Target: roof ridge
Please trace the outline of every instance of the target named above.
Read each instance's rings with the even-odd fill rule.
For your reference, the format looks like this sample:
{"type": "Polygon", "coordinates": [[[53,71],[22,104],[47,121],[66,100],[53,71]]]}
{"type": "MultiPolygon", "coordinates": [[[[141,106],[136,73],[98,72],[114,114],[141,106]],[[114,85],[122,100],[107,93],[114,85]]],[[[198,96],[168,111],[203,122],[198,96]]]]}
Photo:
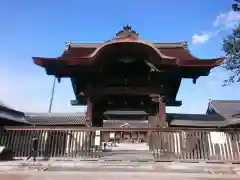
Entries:
{"type": "Polygon", "coordinates": [[[57,113],[39,112],[41,113],[37,112],[25,112],[25,114],[24,112],[25,116],[67,116],[65,115],[72,116],[85,116],[85,113],[83,112],[78,113],[72,112],[59,113],[55,112],[57,113]]]}
{"type": "Polygon", "coordinates": [[[234,113],[230,116],[233,117],[237,115],[240,115],[240,111],[234,113]]]}
{"type": "MultiPolygon", "coordinates": [[[[185,44],[188,42],[186,41],[179,41],[175,42],[176,41],[172,42],[152,42],[152,44],[185,44]]],[[[104,42],[66,42],[66,44],[104,44],[104,42]]]]}
{"type": "Polygon", "coordinates": [[[175,42],[153,42],[153,44],[186,44],[188,42],[186,41],[179,41],[175,42]]]}
{"type": "MultiPolygon", "coordinates": [[[[105,43],[104,42],[100,43],[102,42],[66,42],[65,45],[64,52],[68,51],[70,47],[71,48],[97,48],[101,46],[101,45],[105,43]]],[[[188,45],[187,41],[183,41],[181,42],[150,42],[157,48],[182,48],[187,49],[188,45]]]]}
{"type": "Polygon", "coordinates": [[[0,106],[13,110],[14,110],[14,109],[6,104],[2,101],[0,99],[0,106]]]}

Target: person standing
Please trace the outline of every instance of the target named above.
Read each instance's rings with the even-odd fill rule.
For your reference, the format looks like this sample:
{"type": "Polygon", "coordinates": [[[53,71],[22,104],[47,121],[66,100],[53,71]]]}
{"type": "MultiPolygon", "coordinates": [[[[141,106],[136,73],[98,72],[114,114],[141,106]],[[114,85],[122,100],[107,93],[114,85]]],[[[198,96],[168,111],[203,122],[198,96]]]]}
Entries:
{"type": "Polygon", "coordinates": [[[37,137],[34,137],[32,140],[32,146],[30,154],[27,159],[28,160],[32,157],[33,157],[33,161],[36,162],[36,159],[38,147],[38,141],[37,137]]]}

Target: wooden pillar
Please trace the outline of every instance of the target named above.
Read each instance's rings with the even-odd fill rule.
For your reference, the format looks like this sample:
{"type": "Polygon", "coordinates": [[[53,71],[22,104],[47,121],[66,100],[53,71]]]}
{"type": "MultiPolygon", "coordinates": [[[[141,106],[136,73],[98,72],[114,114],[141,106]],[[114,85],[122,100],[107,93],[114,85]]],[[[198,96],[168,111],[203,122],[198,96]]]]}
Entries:
{"type": "Polygon", "coordinates": [[[95,101],[95,98],[93,101],[93,98],[90,104],[89,102],[90,107],[89,105],[90,109],[89,107],[90,112],[89,110],[89,115],[91,118],[91,120],[92,126],[97,127],[102,127],[103,125],[103,116],[104,108],[102,104],[98,102],[95,101]]]}
{"type": "Polygon", "coordinates": [[[166,108],[165,104],[162,100],[161,96],[157,94],[152,94],[154,95],[150,95],[152,103],[152,104],[149,110],[148,111],[148,118],[150,126],[151,127],[166,127],[168,124],[166,120],[166,108]]]}
{"type": "Polygon", "coordinates": [[[166,127],[168,126],[168,122],[166,120],[166,107],[164,102],[162,102],[161,98],[158,103],[158,114],[159,126],[162,127],[166,127]]]}
{"type": "Polygon", "coordinates": [[[86,118],[88,126],[92,126],[92,115],[93,111],[92,113],[93,109],[93,106],[92,99],[89,97],[87,101],[87,114],[86,118]]]}
{"type": "Polygon", "coordinates": [[[138,130],[137,135],[137,142],[140,143],[140,132],[138,130]]]}

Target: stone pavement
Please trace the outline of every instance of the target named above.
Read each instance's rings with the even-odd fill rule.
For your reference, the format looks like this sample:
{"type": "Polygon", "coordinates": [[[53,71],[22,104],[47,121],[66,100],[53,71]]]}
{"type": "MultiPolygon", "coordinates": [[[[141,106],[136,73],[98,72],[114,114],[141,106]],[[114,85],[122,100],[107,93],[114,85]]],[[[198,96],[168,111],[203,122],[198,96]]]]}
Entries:
{"type": "Polygon", "coordinates": [[[147,161],[152,161],[153,159],[153,154],[150,150],[149,152],[149,147],[147,143],[139,143],[135,144],[127,143],[117,143],[116,146],[112,146],[108,144],[106,151],[102,152],[100,155],[100,160],[124,160],[147,161]]]}
{"type": "Polygon", "coordinates": [[[125,150],[117,149],[117,148],[111,151],[103,152],[101,154],[100,160],[118,160],[118,161],[122,160],[127,161],[125,160],[140,161],[153,161],[153,156],[152,152],[151,152],[147,150],[138,150],[137,154],[136,151],[137,150],[125,150]]]}
{"type": "Polygon", "coordinates": [[[40,180],[41,177],[51,180],[59,179],[60,177],[64,177],[74,179],[81,177],[81,180],[85,178],[90,180],[97,177],[99,179],[121,179],[125,178],[125,180],[132,179],[138,179],[140,174],[142,178],[150,178],[155,179],[160,177],[164,177],[170,179],[206,179],[212,178],[221,179],[240,179],[240,165],[235,164],[221,164],[199,163],[160,162],[130,162],[98,161],[71,161],[67,162],[59,161],[47,161],[32,163],[34,162],[20,161],[10,161],[8,162],[0,162],[0,179],[19,180],[40,180]]]}
{"type": "Polygon", "coordinates": [[[128,172],[120,171],[118,172],[114,171],[106,172],[108,171],[100,172],[87,171],[73,172],[38,172],[26,172],[22,171],[24,172],[0,172],[0,179],[7,180],[60,180],[64,179],[79,180],[79,179],[84,180],[123,180],[121,179],[128,180],[144,180],[148,179],[155,180],[159,180],[160,178],[164,179],[173,180],[200,180],[221,179],[228,180],[239,179],[239,176],[235,174],[221,175],[205,174],[189,173],[191,174],[183,173],[179,173],[145,172],[134,172],[136,171],[128,172]]]}
{"type": "Polygon", "coordinates": [[[136,146],[128,145],[124,145],[113,147],[112,151],[109,151],[104,158],[96,159],[82,159],[76,158],[71,160],[62,158],[55,159],[51,159],[48,161],[42,161],[39,159],[35,163],[30,161],[20,160],[0,162],[0,180],[43,180],[41,179],[52,180],[69,179],[73,180],[77,179],[100,180],[102,179],[107,180],[116,180],[120,179],[129,180],[143,180],[151,178],[151,180],[159,179],[159,178],[171,180],[177,179],[178,180],[197,180],[220,179],[240,179],[240,165],[236,164],[221,164],[199,163],[166,162],[153,162],[152,160],[146,161],[138,161],[143,159],[145,160],[153,154],[147,154],[150,152],[142,145],[136,148],[136,146]],[[130,161],[132,157],[134,161],[130,161]]]}

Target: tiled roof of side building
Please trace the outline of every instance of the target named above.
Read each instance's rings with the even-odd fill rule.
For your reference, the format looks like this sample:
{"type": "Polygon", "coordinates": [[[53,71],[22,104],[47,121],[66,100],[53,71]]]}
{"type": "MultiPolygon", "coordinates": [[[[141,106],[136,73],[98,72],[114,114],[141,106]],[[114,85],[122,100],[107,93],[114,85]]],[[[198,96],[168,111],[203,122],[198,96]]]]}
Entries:
{"type": "MultiPolygon", "coordinates": [[[[173,126],[183,126],[206,127],[224,127],[229,125],[238,124],[240,123],[239,119],[234,119],[231,121],[227,120],[225,117],[215,114],[217,115],[195,114],[183,114],[171,113],[167,113],[167,119],[170,125],[173,126]]],[[[84,113],[26,113],[26,118],[31,124],[38,125],[84,125],[86,122],[86,117],[84,113]]],[[[114,127],[122,125],[125,121],[123,120],[104,120],[104,126],[106,127],[110,127],[114,126],[114,127]]],[[[131,127],[147,127],[147,121],[142,120],[136,121],[138,120],[130,120],[125,122],[129,122],[127,123],[133,126],[131,127]]]]}
{"type": "Polygon", "coordinates": [[[27,119],[22,115],[18,115],[14,113],[4,111],[0,111],[0,121],[13,121],[17,123],[31,124],[27,121],[27,119]]]}
{"type": "Polygon", "coordinates": [[[227,126],[227,122],[225,118],[221,116],[217,115],[196,114],[179,114],[169,113],[168,115],[167,113],[167,118],[171,126],[179,126],[204,127],[222,127],[227,126]]]}
{"type": "Polygon", "coordinates": [[[0,110],[4,109],[5,110],[14,111],[15,112],[23,115],[24,113],[20,111],[16,110],[2,102],[1,100],[0,102],[0,110]]]}
{"type": "Polygon", "coordinates": [[[235,115],[238,115],[240,112],[240,100],[213,100],[209,102],[208,110],[211,109],[212,109],[218,114],[228,119],[235,115]]]}
{"type": "Polygon", "coordinates": [[[0,107],[3,107],[11,109],[10,107],[5,104],[1,101],[0,102],[0,107]]]}
{"type": "Polygon", "coordinates": [[[18,123],[20,123],[29,124],[29,123],[24,116],[24,113],[20,111],[18,111],[10,107],[1,101],[0,102],[0,120],[3,121],[12,121],[18,123]]]}
{"type": "Polygon", "coordinates": [[[85,125],[86,121],[86,117],[84,113],[25,113],[26,118],[31,124],[36,125],[85,125]]]}

